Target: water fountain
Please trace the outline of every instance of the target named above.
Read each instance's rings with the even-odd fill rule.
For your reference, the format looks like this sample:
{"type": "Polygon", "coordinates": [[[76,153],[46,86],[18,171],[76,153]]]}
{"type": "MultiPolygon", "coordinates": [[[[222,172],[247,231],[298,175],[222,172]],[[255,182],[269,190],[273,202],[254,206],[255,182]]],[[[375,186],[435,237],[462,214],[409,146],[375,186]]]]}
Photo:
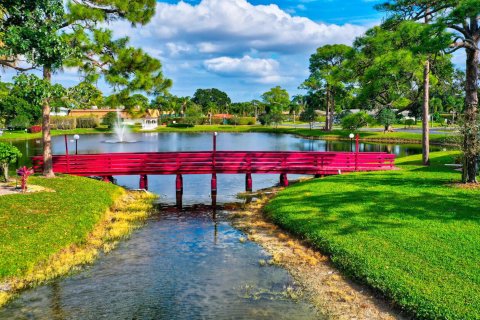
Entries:
{"type": "Polygon", "coordinates": [[[117,118],[113,128],[113,131],[117,139],[113,140],[107,140],[104,142],[109,143],[132,143],[137,142],[136,140],[132,139],[130,130],[129,129],[127,125],[122,121],[121,117],[121,113],[118,109],[116,112],[117,116],[117,118]]]}

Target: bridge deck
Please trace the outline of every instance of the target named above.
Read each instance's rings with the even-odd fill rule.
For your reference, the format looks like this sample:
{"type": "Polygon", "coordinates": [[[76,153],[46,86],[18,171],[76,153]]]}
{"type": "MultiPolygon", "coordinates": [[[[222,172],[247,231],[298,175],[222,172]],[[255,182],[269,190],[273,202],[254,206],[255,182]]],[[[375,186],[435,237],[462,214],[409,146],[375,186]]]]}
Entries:
{"type": "MultiPolygon", "coordinates": [[[[168,152],[146,153],[119,153],[97,154],[67,155],[53,155],[53,168],[55,172],[86,176],[142,175],[198,174],[233,174],[246,173],[269,174],[297,174],[332,175],[341,172],[386,170],[393,169],[395,156],[387,153],[367,152],[291,152],[224,151],[208,152],[168,152]]],[[[43,157],[33,157],[34,169],[40,173],[43,163],[43,157]]]]}

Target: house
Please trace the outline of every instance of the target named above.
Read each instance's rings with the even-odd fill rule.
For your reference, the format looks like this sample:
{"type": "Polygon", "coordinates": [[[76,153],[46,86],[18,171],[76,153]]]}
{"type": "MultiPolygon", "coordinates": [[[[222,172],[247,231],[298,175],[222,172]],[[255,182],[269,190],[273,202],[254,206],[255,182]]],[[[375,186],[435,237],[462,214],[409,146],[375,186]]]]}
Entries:
{"type": "Polygon", "coordinates": [[[142,130],[153,130],[157,128],[158,126],[158,120],[160,116],[160,111],[155,109],[147,109],[147,110],[144,116],[141,120],[142,128],[142,130]]]}

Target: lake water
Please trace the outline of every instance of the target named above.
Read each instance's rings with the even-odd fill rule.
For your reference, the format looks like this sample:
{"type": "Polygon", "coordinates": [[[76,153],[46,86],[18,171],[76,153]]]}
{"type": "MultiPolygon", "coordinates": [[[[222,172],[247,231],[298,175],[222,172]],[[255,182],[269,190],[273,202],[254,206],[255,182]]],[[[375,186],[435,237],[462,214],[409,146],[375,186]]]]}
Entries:
{"type": "MultiPolygon", "coordinates": [[[[228,224],[228,211],[222,210],[221,204],[238,200],[235,195],[244,191],[244,175],[218,175],[218,203],[219,207],[214,218],[210,192],[210,176],[204,175],[184,176],[183,209],[175,208],[175,176],[149,176],[149,190],[159,195],[158,212],[147,221],[144,227],[134,232],[130,239],[121,243],[117,249],[107,255],[102,256],[95,264],[76,274],[24,292],[16,299],[0,311],[0,319],[314,319],[321,318],[320,313],[298,294],[298,289],[288,272],[277,266],[261,266],[260,260],[268,261],[270,257],[261,247],[251,242],[242,243],[239,239],[245,235],[228,224]]],[[[78,142],[78,153],[118,152],[193,151],[212,150],[212,134],[193,134],[171,133],[167,134],[137,134],[134,138],[138,143],[114,144],[104,142],[113,138],[108,135],[83,135],[78,142]]],[[[292,136],[258,133],[221,133],[217,138],[217,150],[349,151],[352,146],[349,142],[311,140],[292,136]]],[[[422,152],[418,146],[401,145],[361,144],[360,151],[389,151],[401,156],[422,152]]],[[[29,157],[41,154],[41,145],[34,140],[14,142],[24,155],[22,163],[28,164],[29,157]]],[[[254,189],[269,187],[278,183],[278,175],[253,175],[254,189]]],[[[116,177],[119,184],[132,188],[138,187],[138,176],[128,177],[116,177]]],[[[65,149],[63,137],[53,137],[53,154],[65,154],[65,149]]],[[[76,143],[68,141],[70,151],[74,152],[76,143]]]]}

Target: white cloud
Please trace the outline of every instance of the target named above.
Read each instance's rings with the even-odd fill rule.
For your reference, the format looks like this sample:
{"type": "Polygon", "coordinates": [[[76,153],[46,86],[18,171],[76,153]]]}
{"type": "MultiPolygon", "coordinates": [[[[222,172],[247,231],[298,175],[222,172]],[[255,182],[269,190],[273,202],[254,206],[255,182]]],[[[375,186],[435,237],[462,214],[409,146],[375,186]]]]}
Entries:
{"type": "Polygon", "coordinates": [[[271,52],[290,53],[306,52],[327,43],[351,43],[354,38],[365,31],[364,27],[347,24],[342,26],[329,24],[317,23],[305,17],[292,16],[281,9],[276,5],[253,5],[245,0],[202,0],[198,5],[192,5],[182,1],[177,4],[158,3],[157,12],[151,23],[134,36],[131,32],[124,30],[125,33],[134,37],[157,39],[172,42],[182,41],[198,45],[201,52],[225,54],[231,53],[246,52],[252,49],[271,52]],[[204,50],[207,43],[208,49],[204,50]]]}
{"type": "MultiPolygon", "coordinates": [[[[236,100],[258,98],[258,94],[269,89],[271,85],[281,85],[293,92],[298,92],[298,86],[308,74],[308,59],[317,47],[327,44],[351,44],[354,39],[365,32],[367,27],[353,24],[338,25],[315,22],[305,17],[293,16],[275,5],[252,5],[248,0],[203,0],[194,4],[181,1],[175,4],[158,3],[156,13],[149,24],[140,28],[133,28],[126,22],[116,22],[109,26],[115,31],[116,36],[130,36],[132,45],[141,47],[154,56],[161,59],[166,76],[173,79],[174,85],[172,89],[173,94],[191,95],[199,87],[216,87],[227,92],[236,100]]],[[[304,0],[296,3],[293,8],[300,11],[304,8],[302,3],[312,2],[304,0]]]]}
{"type": "Polygon", "coordinates": [[[217,74],[235,77],[247,77],[254,78],[254,82],[269,83],[281,82],[281,77],[279,74],[279,64],[276,60],[270,59],[263,59],[253,58],[247,55],[241,58],[221,57],[205,60],[204,65],[206,69],[217,74]]]}

